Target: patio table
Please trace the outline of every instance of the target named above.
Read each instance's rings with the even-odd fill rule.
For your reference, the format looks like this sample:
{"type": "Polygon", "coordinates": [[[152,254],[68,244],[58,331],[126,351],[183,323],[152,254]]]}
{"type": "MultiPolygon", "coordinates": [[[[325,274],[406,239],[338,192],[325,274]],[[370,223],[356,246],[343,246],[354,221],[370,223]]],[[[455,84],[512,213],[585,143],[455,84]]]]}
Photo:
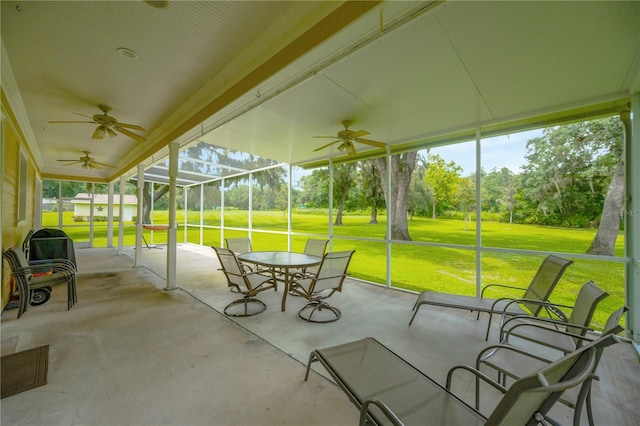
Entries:
{"type": "Polygon", "coordinates": [[[284,251],[254,251],[245,253],[238,254],[238,259],[242,261],[270,268],[272,271],[276,268],[281,268],[284,272],[284,289],[281,307],[281,311],[285,311],[286,298],[289,291],[290,280],[289,271],[290,268],[303,268],[320,264],[323,259],[320,257],[299,253],[284,251]]]}

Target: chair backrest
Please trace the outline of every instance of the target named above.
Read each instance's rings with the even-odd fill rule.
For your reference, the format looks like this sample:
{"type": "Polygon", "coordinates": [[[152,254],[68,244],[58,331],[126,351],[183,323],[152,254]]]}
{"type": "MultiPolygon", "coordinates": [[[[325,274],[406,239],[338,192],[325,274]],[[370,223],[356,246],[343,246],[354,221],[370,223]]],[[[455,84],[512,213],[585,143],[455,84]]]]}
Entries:
{"type": "Polygon", "coordinates": [[[304,254],[316,256],[321,257],[325,254],[327,243],[328,245],[328,240],[308,239],[305,246],[304,254]]]}
{"type": "Polygon", "coordinates": [[[620,322],[624,313],[628,310],[628,306],[624,306],[611,313],[606,322],[603,330],[602,335],[613,334],[618,334],[623,331],[624,331],[624,327],[620,325],[620,322]]]}
{"type": "Polygon", "coordinates": [[[349,250],[351,251],[330,252],[325,254],[313,282],[312,291],[315,292],[323,291],[329,289],[334,289],[337,291],[341,291],[342,284],[347,275],[347,271],[350,261],[355,250],[349,250]]]}
{"type": "Polygon", "coordinates": [[[22,268],[29,267],[29,263],[24,253],[17,245],[8,249],[5,253],[7,253],[12,259],[16,268],[22,268]]]}
{"type": "MultiPolygon", "coordinates": [[[[305,246],[304,254],[322,257],[324,256],[328,242],[328,240],[308,239],[305,246]]],[[[319,266],[312,266],[305,268],[305,272],[315,274],[319,271],[319,266]]]]}
{"type": "MultiPolygon", "coordinates": [[[[554,255],[549,255],[544,260],[529,285],[523,296],[524,299],[528,299],[540,301],[545,301],[547,300],[566,269],[574,262],[554,255]]],[[[523,304],[532,312],[533,316],[538,316],[544,307],[538,304],[523,304]]]]}
{"type": "Polygon", "coordinates": [[[220,262],[223,272],[227,278],[229,287],[246,287],[247,285],[245,278],[245,274],[243,269],[235,254],[232,250],[217,247],[213,247],[220,262]]]}
{"type": "MultiPolygon", "coordinates": [[[[597,286],[594,282],[590,280],[584,284],[581,288],[567,323],[567,330],[568,332],[584,336],[586,329],[572,327],[569,325],[578,325],[584,327],[588,327],[599,302],[609,295],[597,286]]],[[[577,337],[573,338],[575,345],[579,346],[582,340],[577,337]]]]}
{"type": "Polygon", "coordinates": [[[244,253],[251,252],[252,250],[251,240],[248,238],[227,238],[225,240],[227,248],[235,253],[239,254],[244,253]]]}
{"type": "Polygon", "coordinates": [[[534,419],[535,413],[546,414],[557,401],[565,390],[578,386],[589,379],[596,366],[596,352],[619,341],[615,335],[607,335],[578,349],[532,373],[518,380],[512,384],[487,420],[486,425],[538,424],[534,419]]]}

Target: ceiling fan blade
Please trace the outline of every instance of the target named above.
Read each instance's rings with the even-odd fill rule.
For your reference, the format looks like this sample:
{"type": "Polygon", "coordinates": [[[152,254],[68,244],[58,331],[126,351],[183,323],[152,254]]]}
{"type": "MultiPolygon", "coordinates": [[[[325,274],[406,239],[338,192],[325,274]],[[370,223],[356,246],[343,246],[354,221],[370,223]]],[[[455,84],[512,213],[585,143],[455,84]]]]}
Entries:
{"type": "Polygon", "coordinates": [[[101,169],[101,167],[98,163],[94,162],[91,162],[87,163],[88,167],[94,169],[101,169]]]}
{"type": "Polygon", "coordinates": [[[118,121],[117,126],[129,129],[140,131],[145,131],[145,129],[138,125],[123,123],[119,122],[118,121]]]}
{"type": "MultiPolygon", "coordinates": [[[[63,165],[66,166],[74,165],[77,164],[82,163],[84,162],[80,160],[78,161],[74,161],[63,165]]],[[[61,161],[70,161],[68,160],[58,160],[61,161]]]]}
{"type": "Polygon", "coordinates": [[[89,118],[93,120],[93,118],[94,117],[90,116],[83,114],[75,112],[73,113],[76,115],[77,115],[89,118]]]}
{"type": "Polygon", "coordinates": [[[368,145],[382,148],[386,147],[386,144],[381,142],[367,139],[357,138],[354,140],[359,143],[362,143],[368,145]]]}
{"type": "Polygon", "coordinates": [[[369,135],[370,133],[364,130],[358,130],[360,131],[356,131],[350,134],[349,137],[354,138],[360,138],[358,137],[369,135]]]}
{"type": "Polygon", "coordinates": [[[125,135],[130,137],[135,140],[139,142],[145,142],[146,140],[147,139],[130,131],[119,126],[120,125],[115,125],[117,126],[114,126],[115,130],[125,135]]]}
{"type": "Polygon", "coordinates": [[[48,121],[48,123],[56,124],[60,124],[65,123],[63,124],[74,123],[87,123],[94,124],[94,122],[92,121],[48,121]]]}
{"type": "Polygon", "coordinates": [[[104,163],[94,161],[94,162],[91,163],[99,166],[113,168],[117,168],[116,166],[104,163]]]}
{"type": "Polygon", "coordinates": [[[322,146],[313,150],[314,152],[319,151],[332,145],[336,143],[342,142],[339,139],[328,144],[322,146]]]}
{"type": "Polygon", "coordinates": [[[311,136],[314,138],[332,138],[334,139],[338,136],[311,136]]]}

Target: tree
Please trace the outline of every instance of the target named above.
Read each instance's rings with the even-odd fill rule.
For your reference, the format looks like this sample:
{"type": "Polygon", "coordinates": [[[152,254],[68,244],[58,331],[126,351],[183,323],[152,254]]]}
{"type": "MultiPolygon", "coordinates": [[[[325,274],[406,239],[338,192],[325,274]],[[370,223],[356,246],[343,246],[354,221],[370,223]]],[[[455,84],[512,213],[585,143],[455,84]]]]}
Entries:
{"type": "MultiPolygon", "coordinates": [[[[620,130],[614,121],[608,123],[603,123],[603,132],[599,133],[601,138],[613,138],[622,142],[618,143],[611,141],[614,147],[613,158],[616,154],[619,158],[604,200],[600,223],[596,234],[587,252],[591,254],[607,255],[612,256],[615,254],[615,244],[618,234],[623,210],[624,194],[624,162],[622,149],[623,133],[620,135],[620,130]]],[[[624,124],[629,132],[630,122],[626,118],[624,124]]]]}
{"type": "Polygon", "coordinates": [[[408,198],[411,180],[416,163],[417,151],[404,153],[391,156],[392,187],[389,188],[387,177],[387,164],[386,157],[375,158],[377,170],[378,169],[381,181],[381,185],[387,202],[387,212],[392,216],[391,231],[391,239],[398,240],[411,240],[408,229],[407,216],[407,212],[408,198]],[[390,197],[392,193],[394,197],[390,197]]]}
{"type": "Polygon", "coordinates": [[[329,173],[327,168],[314,169],[311,174],[304,176],[300,179],[300,185],[302,189],[302,192],[300,200],[302,204],[308,207],[319,208],[328,208],[329,192],[329,173]]]}
{"type": "Polygon", "coordinates": [[[459,176],[463,169],[453,161],[447,162],[437,154],[433,154],[428,156],[428,166],[425,173],[425,182],[431,189],[433,195],[432,214],[432,219],[436,219],[437,204],[452,201],[455,196],[457,188],[459,176]]]}
{"type": "Polygon", "coordinates": [[[518,192],[518,178],[511,170],[506,167],[500,169],[494,168],[491,172],[482,177],[483,199],[483,207],[486,205],[489,211],[496,212],[504,212],[508,213],[509,219],[509,223],[513,223],[513,215],[517,200],[516,199],[518,192]]]}
{"type": "Polygon", "coordinates": [[[151,218],[151,207],[163,196],[168,193],[169,189],[169,185],[165,185],[156,183],[148,182],[144,182],[143,191],[143,219],[142,223],[146,223],[147,224],[152,223],[151,218]],[[153,204],[151,198],[151,192],[152,184],[154,189],[153,194],[153,204]]]}
{"type": "Polygon", "coordinates": [[[424,180],[425,171],[427,166],[425,157],[419,156],[416,161],[416,166],[412,175],[407,202],[407,207],[410,220],[413,220],[414,215],[426,214],[428,205],[432,204],[432,195],[424,180]]]}
{"type": "Polygon", "coordinates": [[[338,200],[338,209],[334,225],[343,225],[342,219],[344,207],[347,196],[353,185],[354,181],[354,174],[355,168],[354,163],[344,163],[342,164],[334,165],[333,172],[333,184],[334,200],[338,200]]]}
{"type": "Polygon", "coordinates": [[[381,184],[380,175],[373,160],[367,160],[360,163],[359,176],[359,182],[360,192],[365,200],[368,202],[371,207],[371,211],[370,224],[377,224],[377,214],[378,206],[384,203],[384,195],[381,184]]]}
{"type": "Polygon", "coordinates": [[[599,230],[588,253],[612,254],[620,222],[619,212],[623,202],[623,167],[622,162],[623,140],[623,127],[617,117],[602,119],[545,129],[542,137],[533,139],[527,142],[527,163],[523,167],[522,181],[523,191],[523,201],[529,205],[529,222],[565,226],[580,226],[585,227],[599,222],[599,230]]]}
{"type": "Polygon", "coordinates": [[[464,178],[459,178],[458,182],[458,186],[456,194],[457,206],[463,213],[464,225],[464,230],[467,231],[467,222],[471,220],[471,214],[474,210],[476,206],[476,191],[475,176],[464,178]]]}

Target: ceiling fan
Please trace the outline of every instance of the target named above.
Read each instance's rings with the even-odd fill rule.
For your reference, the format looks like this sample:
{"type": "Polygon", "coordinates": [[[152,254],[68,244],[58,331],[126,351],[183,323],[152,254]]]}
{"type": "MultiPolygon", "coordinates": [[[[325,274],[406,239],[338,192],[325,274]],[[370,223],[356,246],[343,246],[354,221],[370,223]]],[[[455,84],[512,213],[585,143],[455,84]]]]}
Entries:
{"type": "Polygon", "coordinates": [[[116,166],[108,164],[97,162],[94,158],[90,157],[90,151],[82,151],[86,156],[81,157],[77,160],[56,160],[62,162],[68,162],[63,166],[68,166],[77,164],[81,164],[81,167],[85,169],[100,169],[103,167],[116,168],[116,166]]]}
{"type": "Polygon", "coordinates": [[[364,130],[355,131],[349,130],[349,128],[353,122],[346,120],[341,123],[346,129],[339,131],[335,137],[331,136],[314,136],[314,138],[335,138],[339,139],[313,150],[315,152],[326,148],[337,143],[340,143],[337,148],[340,152],[345,151],[349,155],[357,154],[353,143],[356,142],[380,148],[384,148],[387,144],[377,141],[361,138],[361,136],[369,135],[370,133],[364,130]]]}
{"type": "Polygon", "coordinates": [[[145,142],[146,138],[137,134],[130,130],[145,131],[145,129],[138,125],[124,123],[118,122],[117,118],[107,115],[111,108],[104,105],[97,105],[103,112],[103,114],[95,114],[91,116],[73,112],[74,114],[89,118],[93,121],[49,121],[49,123],[89,123],[98,125],[91,137],[93,139],[103,139],[107,133],[111,137],[117,136],[117,132],[127,136],[139,142],[145,142]]]}

